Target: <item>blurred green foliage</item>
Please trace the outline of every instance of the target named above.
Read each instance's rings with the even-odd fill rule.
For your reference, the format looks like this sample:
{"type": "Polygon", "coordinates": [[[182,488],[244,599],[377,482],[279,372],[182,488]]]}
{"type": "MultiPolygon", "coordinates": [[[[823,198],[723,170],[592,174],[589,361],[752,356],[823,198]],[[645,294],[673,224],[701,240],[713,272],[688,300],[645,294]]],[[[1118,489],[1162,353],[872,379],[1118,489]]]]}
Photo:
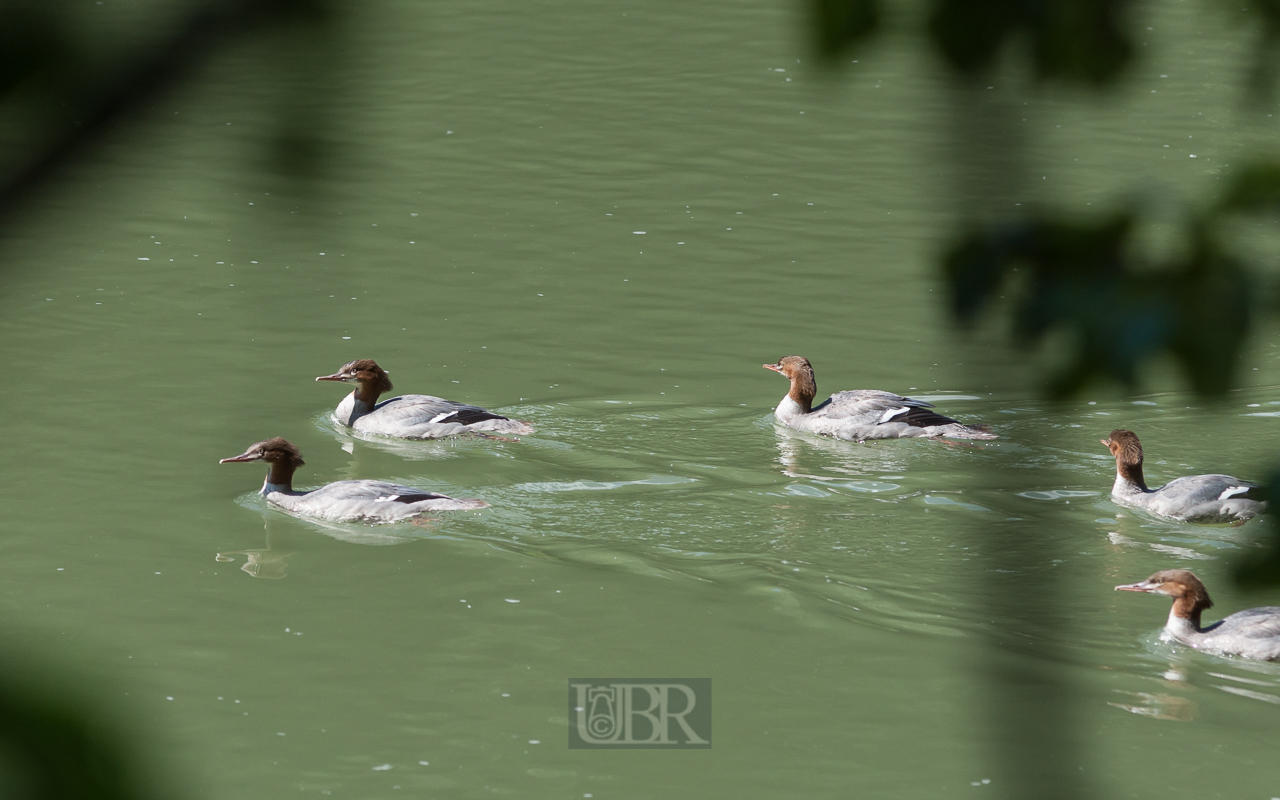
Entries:
{"type": "MultiPolygon", "coordinates": [[[[1169,359],[1198,395],[1218,399],[1238,385],[1237,367],[1271,288],[1269,276],[1239,258],[1233,223],[1248,215],[1280,211],[1280,164],[1261,153],[1252,165],[1232,171],[1220,196],[1202,210],[1187,212],[1178,234],[1185,246],[1177,256],[1146,253],[1137,232],[1143,209],[1134,199],[1117,201],[1109,215],[1083,219],[1050,210],[1029,211],[995,222],[971,223],[944,252],[941,268],[953,315],[963,325],[973,325],[990,309],[1005,310],[1014,346],[1033,349],[1055,333],[1071,350],[1046,385],[1051,397],[1068,397],[1099,381],[1135,388],[1144,364],[1169,359]]],[[[1130,0],[933,0],[918,32],[952,72],[958,90],[993,72],[1004,61],[1040,80],[1071,81],[1100,91],[1122,80],[1132,57],[1139,7],[1130,0]],[[1015,50],[1027,57],[1021,62],[1007,56],[1015,50]]],[[[1205,0],[1253,26],[1240,28],[1242,41],[1252,36],[1252,69],[1242,79],[1253,102],[1274,98],[1280,40],[1280,0],[1242,4],[1205,0]]],[[[880,0],[809,0],[815,10],[814,45],[830,65],[848,51],[873,40],[885,11],[880,0]]],[[[1263,525],[1269,532],[1260,554],[1239,566],[1238,580],[1252,586],[1280,584],[1280,526],[1273,521],[1274,508],[1263,525]]],[[[1280,496],[1279,470],[1271,484],[1274,496],[1280,496]]]]}
{"type": "MultiPolygon", "coordinates": [[[[28,194],[52,182],[57,172],[126,123],[133,122],[159,98],[231,45],[262,34],[281,33],[294,44],[311,43],[311,47],[279,47],[295,58],[292,62],[277,62],[263,84],[288,85],[289,95],[277,105],[282,127],[275,150],[283,172],[297,174],[314,171],[321,163],[313,121],[297,114],[300,94],[322,97],[325,72],[334,64],[333,11],[328,0],[217,0],[140,3],[109,15],[97,5],[71,0],[0,0],[0,218],[17,211],[28,194]],[[285,80],[304,70],[305,81],[285,80]]],[[[263,65],[270,62],[269,48],[264,48],[263,65]]],[[[323,101],[309,104],[313,108],[323,107],[323,101]]]]}
{"type": "Polygon", "coordinates": [[[1236,369],[1261,302],[1262,281],[1225,247],[1231,217],[1264,210],[1280,199],[1280,168],[1267,163],[1236,172],[1219,202],[1188,221],[1183,232],[1189,241],[1184,253],[1165,258],[1144,254],[1134,234],[1136,213],[1129,209],[1098,220],[1078,221],[1047,214],[972,230],[954,244],[944,260],[944,276],[949,287],[953,313],[961,322],[972,323],[996,296],[1012,296],[1012,335],[1018,345],[1032,348],[1054,329],[1071,333],[1075,349],[1049,385],[1052,396],[1071,396],[1098,379],[1109,379],[1135,389],[1140,365],[1170,355],[1195,391],[1205,397],[1221,396],[1236,383],[1236,369]]]}
{"type": "MultiPolygon", "coordinates": [[[[1206,211],[1189,213],[1181,232],[1187,252],[1172,261],[1143,253],[1135,230],[1142,211],[1135,201],[1120,201],[1110,217],[1080,220],[1047,209],[973,227],[961,234],[943,257],[943,273],[957,320],[972,325],[997,297],[1010,297],[1010,331],[1017,346],[1034,347],[1055,331],[1064,332],[1075,350],[1047,383],[1052,397],[1070,396],[1099,379],[1136,387],[1142,365],[1169,355],[1197,394],[1219,397],[1237,385],[1236,367],[1257,315],[1265,282],[1233,254],[1229,218],[1280,207],[1280,164],[1260,163],[1234,172],[1223,195],[1206,211]]],[[[1121,79],[1133,52],[1134,10],[1131,0],[934,0],[920,32],[960,81],[982,78],[1017,43],[1028,56],[1027,68],[1036,79],[1070,81],[1100,89],[1121,79]]],[[[878,0],[814,0],[816,47],[829,60],[873,38],[884,10],[878,0]]],[[[1243,9],[1261,22],[1255,44],[1254,75],[1270,75],[1280,43],[1280,0],[1267,0],[1243,9]]]]}
{"type": "Polygon", "coordinates": [[[55,688],[47,672],[9,659],[0,662],[0,796],[8,800],[147,800],[156,796],[149,781],[154,777],[142,774],[136,767],[137,760],[119,735],[116,723],[100,720],[104,713],[80,694],[62,685],[55,688]],[[41,675],[43,682],[32,680],[35,674],[41,675]]]}
{"type": "MultiPolygon", "coordinates": [[[[1130,0],[932,0],[922,34],[951,67],[960,75],[973,75],[992,68],[1011,44],[1027,44],[1033,73],[1040,78],[1082,82],[1099,88],[1120,79],[1133,51],[1135,3],[1130,0]]],[[[809,0],[813,21],[811,32],[819,55],[831,61],[872,38],[883,27],[884,5],[880,0],[809,0]]],[[[1270,88],[1274,82],[1280,45],[1280,0],[1259,0],[1241,8],[1241,3],[1224,0],[1204,0],[1234,13],[1242,13],[1245,21],[1258,21],[1260,30],[1254,45],[1253,72],[1255,87],[1270,88]]]]}
{"type": "Polygon", "coordinates": [[[1267,533],[1260,537],[1257,548],[1244,557],[1236,560],[1234,576],[1237,584],[1246,589],[1268,589],[1280,584],[1280,525],[1277,525],[1276,516],[1280,511],[1275,508],[1274,498],[1280,497],[1280,467],[1273,470],[1266,483],[1268,488],[1269,504],[1268,510],[1263,517],[1267,526],[1267,533]]]}
{"type": "Polygon", "coordinates": [[[970,74],[989,69],[1012,40],[1022,37],[1029,42],[1034,70],[1039,77],[1078,80],[1098,84],[1114,80],[1129,59],[1133,48],[1126,34],[1124,21],[1130,2],[1116,0],[937,0],[933,5],[928,31],[933,43],[956,70],[970,74]]]}
{"type": "Polygon", "coordinates": [[[816,36],[818,53],[829,62],[834,60],[863,40],[869,38],[876,32],[880,22],[881,11],[877,0],[813,0],[812,9],[814,19],[812,29],[816,36]]]}
{"type": "MultiPolygon", "coordinates": [[[[282,53],[265,83],[278,82],[285,97],[274,109],[281,122],[272,153],[282,174],[307,175],[319,169],[324,153],[318,143],[314,112],[326,108],[324,79],[336,63],[331,9],[325,0],[217,0],[138,3],[103,12],[101,5],[69,0],[0,0],[0,224],[9,223],[32,193],[47,188],[71,162],[138,118],[168,91],[176,87],[216,55],[252,37],[275,36],[274,48],[263,48],[263,64],[270,64],[271,51],[282,53]]],[[[113,715],[88,702],[77,692],[31,681],[39,670],[11,660],[0,661],[0,798],[7,800],[144,800],[155,796],[113,715]]]]}

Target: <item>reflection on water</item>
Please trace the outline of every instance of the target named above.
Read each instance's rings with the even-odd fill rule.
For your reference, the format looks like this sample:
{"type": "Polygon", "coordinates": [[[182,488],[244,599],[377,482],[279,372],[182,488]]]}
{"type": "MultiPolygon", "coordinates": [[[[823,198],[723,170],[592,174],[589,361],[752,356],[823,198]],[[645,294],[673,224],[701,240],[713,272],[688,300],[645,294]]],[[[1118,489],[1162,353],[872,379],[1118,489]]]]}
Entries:
{"type": "Polygon", "coordinates": [[[1255,700],[1280,705],[1280,696],[1251,690],[1235,686],[1219,685],[1215,687],[1225,692],[1255,700]]]}
{"type": "MultiPolygon", "coordinates": [[[[223,551],[216,553],[215,560],[222,563],[234,563],[237,556],[245,556],[245,561],[239,568],[251,577],[267,579],[280,579],[287,576],[288,558],[298,552],[293,540],[293,531],[282,525],[271,514],[265,514],[264,520],[265,545],[261,548],[223,551]]],[[[256,506],[261,510],[266,510],[266,505],[259,495],[254,495],[260,499],[256,506]]],[[[238,502],[247,507],[254,507],[241,498],[238,502]]]]}
{"type": "Polygon", "coordinates": [[[1254,663],[1246,662],[1242,659],[1232,659],[1232,666],[1237,669],[1250,672],[1249,676],[1212,671],[1205,673],[1210,677],[1231,681],[1233,685],[1213,684],[1214,688],[1228,693],[1271,704],[1280,705],[1280,663],[1254,663]]]}
{"type": "Polygon", "coordinates": [[[909,448],[934,442],[902,440],[873,441],[865,443],[847,442],[800,431],[775,423],[772,427],[776,438],[778,453],[777,460],[786,476],[821,481],[835,480],[842,476],[870,477],[907,470],[913,452],[909,448]]]}
{"type": "Polygon", "coordinates": [[[1216,556],[1201,553],[1189,548],[1155,542],[1142,543],[1117,532],[1112,531],[1107,534],[1110,541],[1119,548],[1128,547],[1146,547],[1153,551],[1170,557],[1174,559],[1193,560],[1214,560],[1216,556]]]}
{"type": "Polygon", "coordinates": [[[1180,721],[1189,721],[1195,719],[1197,712],[1196,703],[1184,697],[1165,693],[1131,692],[1116,690],[1119,694],[1131,696],[1136,702],[1123,703],[1119,702],[1108,702],[1108,705],[1139,715],[1161,720],[1180,721]]]}
{"type": "Polygon", "coordinates": [[[237,555],[246,556],[246,561],[239,568],[253,578],[278,579],[286,577],[287,557],[293,555],[293,551],[273,551],[269,545],[265,549],[255,550],[234,551],[218,552],[215,557],[215,561],[233,563],[237,555]]]}
{"type": "Polygon", "coordinates": [[[1036,490],[1017,493],[1019,497],[1037,500],[1054,500],[1066,498],[1074,498],[1095,497],[1101,492],[1093,491],[1065,490],[1036,490]]]}
{"type": "Polygon", "coordinates": [[[669,486],[678,484],[697,483],[697,478],[668,475],[654,475],[642,479],[617,481],[594,481],[584,480],[568,482],[544,482],[519,484],[510,488],[513,490],[533,493],[558,492],[593,491],[611,490],[631,486],[669,486]]]}

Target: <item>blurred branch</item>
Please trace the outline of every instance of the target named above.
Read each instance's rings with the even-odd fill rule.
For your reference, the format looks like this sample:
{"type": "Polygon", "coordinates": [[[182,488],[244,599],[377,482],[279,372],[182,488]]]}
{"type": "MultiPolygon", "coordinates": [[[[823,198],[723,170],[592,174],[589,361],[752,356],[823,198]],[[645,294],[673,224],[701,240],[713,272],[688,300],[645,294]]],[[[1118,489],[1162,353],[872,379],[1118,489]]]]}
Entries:
{"type": "Polygon", "coordinates": [[[182,80],[222,48],[245,35],[275,25],[324,19],[326,7],[324,0],[217,0],[197,6],[167,35],[137,55],[132,62],[98,80],[91,69],[75,68],[84,62],[60,30],[56,14],[46,4],[6,8],[0,15],[0,30],[4,30],[0,58],[0,94],[9,95],[32,83],[42,87],[41,99],[47,106],[67,105],[59,123],[50,126],[0,181],[0,220],[15,212],[35,191],[52,180],[58,170],[102,140],[116,126],[182,80]]]}

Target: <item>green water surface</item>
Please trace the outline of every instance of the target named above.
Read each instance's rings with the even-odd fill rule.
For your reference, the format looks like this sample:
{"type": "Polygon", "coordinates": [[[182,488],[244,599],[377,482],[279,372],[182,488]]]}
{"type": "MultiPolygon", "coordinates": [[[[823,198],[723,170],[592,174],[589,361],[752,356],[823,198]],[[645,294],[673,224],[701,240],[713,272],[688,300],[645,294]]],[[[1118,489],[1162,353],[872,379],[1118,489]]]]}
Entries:
{"type": "MultiPolygon", "coordinates": [[[[955,105],[934,59],[895,34],[836,77],[809,68],[800,10],[781,3],[549,2],[531,4],[378,2],[351,16],[325,135],[335,144],[323,178],[299,187],[263,166],[273,103],[251,46],[228,53],[41,198],[5,238],[0,328],[9,374],[0,475],[5,583],[0,612],[6,646],[54,669],[69,695],[101,696],[138,739],[140,758],[185,796],[214,798],[347,797],[696,798],[1009,796],[1025,777],[1002,750],[1014,684],[993,680],[993,663],[1031,669],[1058,683],[1064,745],[1031,768],[1069,772],[1091,796],[1271,797],[1280,793],[1280,668],[1196,654],[1158,641],[1166,601],[1111,591],[1165,567],[1195,568],[1225,613],[1280,597],[1239,594],[1228,577],[1253,528],[1162,523],[1118,508],[1107,498],[1114,466],[1097,440],[1121,425],[1143,436],[1152,483],[1199,471],[1261,479],[1276,456],[1280,371],[1269,329],[1242,368],[1251,387],[1207,408],[1159,374],[1143,397],[1104,392],[1064,404],[1037,400],[1034,376],[1045,364],[957,337],[947,321],[934,265],[965,198],[957,152],[991,144],[952,138],[955,105]],[[712,750],[607,752],[567,749],[566,680],[583,676],[711,677],[716,691],[712,750]],[[944,413],[991,424],[1001,439],[973,446],[915,441],[853,445],[776,429],[771,414],[786,384],[759,366],[795,352],[814,361],[821,393],[865,387],[933,397],[944,413]],[[296,485],[375,477],[487,500],[493,507],[399,527],[323,526],[267,509],[256,495],[261,468],[216,463],[271,435],[293,439],[307,458],[296,485]],[[538,427],[520,441],[392,442],[351,438],[326,418],[344,390],[312,380],[355,358],[377,358],[401,392],[435,394],[501,410],[538,427]],[[1025,635],[1025,613],[999,604],[995,540],[1023,555],[1017,577],[1044,584],[1061,626],[1025,635]]],[[[1091,106],[1067,90],[1005,95],[1010,108],[1025,101],[1027,203],[1049,200],[1084,215],[1126,191],[1211,197],[1222,169],[1272,136],[1272,120],[1231,93],[1242,62],[1230,19],[1186,2],[1158,6],[1129,84],[1091,106]]]]}

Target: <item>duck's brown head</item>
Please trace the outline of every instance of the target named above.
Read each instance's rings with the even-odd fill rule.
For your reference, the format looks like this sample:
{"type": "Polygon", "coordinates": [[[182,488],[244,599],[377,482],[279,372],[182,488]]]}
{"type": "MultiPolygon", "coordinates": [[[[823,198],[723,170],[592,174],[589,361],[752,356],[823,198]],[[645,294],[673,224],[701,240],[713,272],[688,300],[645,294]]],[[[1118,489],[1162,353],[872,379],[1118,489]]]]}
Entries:
{"type": "Polygon", "coordinates": [[[1174,598],[1174,613],[1178,616],[1190,620],[1199,628],[1201,612],[1212,607],[1213,603],[1202,582],[1191,571],[1179,569],[1159,571],[1140,583],[1116,586],[1114,590],[1158,594],[1174,598]]]}
{"type": "Polygon", "coordinates": [[[280,436],[251,445],[245,452],[238,456],[222,459],[218,463],[232,463],[264,461],[269,465],[267,484],[287,491],[291,490],[292,478],[296,469],[304,464],[301,454],[294,444],[280,436]]]}
{"type": "Polygon", "coordinates": [[[810,410],[812,401],[816,393],[816,378],[812,367],[807,358],[792,355],[784,357],[774,364],[763,364],[763,368],[769,369],[783,375],[791,381],[790,397],[806,411],[810,410]]]}
{"type": "Polygon", "coordinates": [[[347,363],[337,372],[330,375],[317,377],[315,381],[329,381],[359,384],[357,391],[360,398],[371,404],[375,402],[378,396],[392,390],[393,386],[386,371],[371,359],[361,359],[347,363]]]}
{"type": "Polygon", "coordinates": [[[1109,439],[1100,440],[1102,444],[1106,445],[1113,456],[1127,464],[1141,466],[1143,462],[1143,452],[1141,444],[1136,434],[1131,431],[1120,429],[1112,430],[1109,439]]]}
{"type": "Polygon", "coordinates": [[[1120,476],[1144,490],[1148,489],[1143,475],[1143,452],[1141,444],[1136,434],[1130,431],[1122,429],[1112,430],[1109,438],[1100,440],[1109,450],[1116,459],[1117,471],[1120,476]]]}
{"type": "Polygon", "coordinates": [[[234,463],[258,461],[265,461],[274,466],[278,464],[294,468],[301,466],[305,463],[298,449],[292,442],[280,437],[276,437],[251,445],[242,455],[221,459],[219,463],[234,463]]]}

